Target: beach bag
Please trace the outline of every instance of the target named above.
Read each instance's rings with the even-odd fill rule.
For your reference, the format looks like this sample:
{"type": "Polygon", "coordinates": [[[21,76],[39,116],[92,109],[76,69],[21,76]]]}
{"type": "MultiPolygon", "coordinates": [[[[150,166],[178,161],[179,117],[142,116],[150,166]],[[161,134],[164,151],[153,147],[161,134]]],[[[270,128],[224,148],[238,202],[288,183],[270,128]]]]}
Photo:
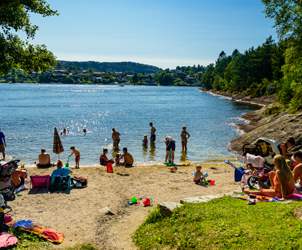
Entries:
{"type": "Polygon", "coordinates": [[[108,162],[106,166],[106,169],[107,173],[113,173],[113,169],[112,164],[111,162],[108,162]]]}
{"type": "Polygon", "coordinates": [[[31,183],[31,187],[32,189],[35,188],[46,188],[48,189],[50,185],[50,175],[46,175],[42,176],[34,175],[36,176],[30,176],[31,183]]]}
{"type": "Polygon", "coordinates": [[[71,183],[72,181],[72,188],[83,188],[87,187],[88,183],[88,182],[87,178],[79,176],[75,176],[73,177],[71,183]]]}
{"type": "Polygon", "coordinates": [[[235,168],[234,174],[234,178],[235,182],[240,182],[242,179],[243,174],[244,176],[245,171],[243,167],[239,167],[241,168],[235,168]]]}
{"type": "Polygon", "coordinates": [[[53,176],[51,180],[50,188],[50,192],[64,192],[69,193],[71,189],[72,185],[71,178],[70,176],[53,176]]]}
{"type": "Polygon", "coordinates": [[[0,193],[3,197],[5,201],[11,201],[15,200],[15,195],[13,187],[7,187],[9,188],[2,189],[0,192],[0,193]]]}

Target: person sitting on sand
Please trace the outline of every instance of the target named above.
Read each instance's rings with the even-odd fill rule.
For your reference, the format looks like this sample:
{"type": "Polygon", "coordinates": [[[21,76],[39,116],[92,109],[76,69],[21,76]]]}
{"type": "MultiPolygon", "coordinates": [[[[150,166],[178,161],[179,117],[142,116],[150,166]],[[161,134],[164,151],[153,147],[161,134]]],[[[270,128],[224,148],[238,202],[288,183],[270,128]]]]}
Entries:
{"type": "Polygon", "coordinates": [[[114,159],[115,163],[115,166],[118,166],[122,164],[120,162],[121,158],[121,154],[120,153],[116,153],[115,160],[114,159]]]}
{"type": "Polygon", "coordinates": [[[281,155],[275,155],[274,160],[275,170],[270,172],[269,175],[270,180],[272,187],[272,189],[263,189],[259,191],[245,191],[246,193],[251,194],[267,196],[272,197],[278,197],[284,199],[295,191],[295,183],[293,175],[290,169],[286,163],[286,162],[285,158],[281,155]]]}
{"type": "Polygon", "coordinates": [[[80,168],[79,163],[80,165],[80,151],[73,146],[71,148],[70,146],[71,154],[70,153],[69,157],[73,155],[74,155],[75,159],[75,167],[76,169],[80,168]]]}
{"type": "Polygon", "coordinates": [[[53,171],[51,175],[51,177],[66,176],[68,176],[71,172],[71,170],[69,168],[63,167],[63,162],[59,160],[58,159],[56,166],[58,167],[54,170],[53,171]]]}
{"type": "Polygon", "coordinates": [[[149,147],[148,146],[148,136],[146,135],[144,135],[143,141],[142,141],[144,149],[145,148],[149,147]]]}
{"type": "Polygon", "coordinates": [[[108,162],[109,163],[113,164],[115,162],[111,159],[109,160],[107,156],[108,151],[109,150],[105,148],[104,147],[103,152],[100,156],[100,165],[105,166],[107,166],[108,162]]]}
{"type": "Polygon", "coordinates": [[[51,163],[50,155],[48,153],[47,154],[45,149],[41,149],[41,152],[38,157],[38,163],[35,165],[39,168],[47,168],[53,166],[51,163]]]}
{"type": "Polygon", "coordinates": [[[27,177],[27,171],[24,167],[24,165],[21,165],[21,168],[17,168],[12,175],[11,182],[14,188],[16,193],[20,192],[21,191],[26,189],[25,185],[25,181],[27,177]]]}
{"type": "Polygon", "coordinates": [[[297,151],[299,152],[294,153],[293,158],[295,162],[295,166],[293,170],[293,175],[295,183],[297,183],[298,180],[299,182],[300,187],[302,187],[302,153],[301,151],[297,151]]]}
{"type": "Polygon", "coordinates": [[[200,165],[196,166],[196,172],[195,170],[193,180],[195,184],[200,184],[204,182],[206,177],[206,176],[202,171],[202,167],[203,166],[200,165]]]}
{"type": "Polygon", "coordinates": [[[126,167],[133,167],[134,160],[133,156],[129,153],[126,147],[124,148],[123,149],[123,155],[121,157],[121,164],[125,166],[126,167]]]}

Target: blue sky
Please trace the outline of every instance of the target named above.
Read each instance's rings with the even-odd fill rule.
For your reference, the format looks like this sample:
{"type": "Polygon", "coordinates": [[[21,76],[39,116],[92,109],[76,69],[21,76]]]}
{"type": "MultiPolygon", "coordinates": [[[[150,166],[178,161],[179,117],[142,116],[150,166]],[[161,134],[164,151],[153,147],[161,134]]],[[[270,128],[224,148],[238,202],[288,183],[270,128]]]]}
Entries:
{"type": "Polygon", "coordinates": [[[272,22],[264,17],[262,0],[85,0],[47,0],[51,5],[60,12],[59,16],[45,18],[33,16],[32,21],[40,27],[34,42],[46,44],[50,50],[54,52],[58,59],[82,61],[86,60],[107,61],[133,61],[150,64],[166,68],[173,68],[178,65],[208,64],[215,61],[219,53],[223,50],[230,54],[236,48],[242,51],[250,47],[260,45],[270,35],[275,36],[272,22]]]}

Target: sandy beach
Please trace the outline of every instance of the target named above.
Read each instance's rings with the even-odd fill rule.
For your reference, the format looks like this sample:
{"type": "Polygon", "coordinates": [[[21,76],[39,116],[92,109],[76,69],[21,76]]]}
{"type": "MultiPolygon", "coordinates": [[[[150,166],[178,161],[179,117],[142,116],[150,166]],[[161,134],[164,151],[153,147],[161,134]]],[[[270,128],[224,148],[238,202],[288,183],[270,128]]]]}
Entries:
{"type": "MultiPolygon", "coordinates": [[[[203,163],[204,170],[208,172],[210,179],[215,179],[217,185],[208,187],[196,186],[192,181],[192,173],[195,169],[194,165],[179,167],[177,173],[170,173],[168,168],[164,166],[139,166],[131,169],[115,168],[113,174],[109,174],[101,167],[82,168],[78,170],[73,169],[73,174],[88,177],[88,187],[83,189],[73,189],[70,194],[47,193],[37,194],[29,194],[27,190],[22,192],[15,201],[9,203],[13,209],[13,215],[15,219],[29,219],[57,230],[65,234],[65,242],[56,248],[62,248],[81,243],[92,243],[101,249],[136,249],[131,240],[132,234],[145,219],[152,207],[134,206],[128,206],[127,201],[133,196],[144,196],[154,198],[154,207],[158,202],[171,201],[178,201],[183,198],[194,196],[213,194],[222,194],[239,190],[239,186],[233,182],[233,170],[221,163],[203,163]],[[105,215],[101,210],[107,206],[115,215],[105,215]]],[[[51,169],[43,170],[32,168],[27,168],[30,175],[51,173],[51,169]]]]}

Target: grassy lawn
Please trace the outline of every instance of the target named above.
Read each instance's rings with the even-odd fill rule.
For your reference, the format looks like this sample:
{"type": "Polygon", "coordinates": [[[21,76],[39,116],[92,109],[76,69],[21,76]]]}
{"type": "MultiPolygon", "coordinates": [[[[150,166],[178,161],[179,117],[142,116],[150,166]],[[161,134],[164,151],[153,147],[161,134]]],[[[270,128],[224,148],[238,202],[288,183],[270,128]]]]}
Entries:
{"type": "Polygon", "coordinates": [[[294,211],[297,207],[301,207],[302,203],[296,202],[287,204],[262,202],[255,205],[247,205],[247,202],[229,197],[224,197],[207,203],[195,204],[186,204],[182,207],[175,210],[171,217],[163,218],[157,208],[151,213],[143,225],[142,224],[133,237],[135,244],[141,249],[160,249],[164,248],[183,249],[258,249],[302,249],[302,221],[295,218],[294,211]]]}

